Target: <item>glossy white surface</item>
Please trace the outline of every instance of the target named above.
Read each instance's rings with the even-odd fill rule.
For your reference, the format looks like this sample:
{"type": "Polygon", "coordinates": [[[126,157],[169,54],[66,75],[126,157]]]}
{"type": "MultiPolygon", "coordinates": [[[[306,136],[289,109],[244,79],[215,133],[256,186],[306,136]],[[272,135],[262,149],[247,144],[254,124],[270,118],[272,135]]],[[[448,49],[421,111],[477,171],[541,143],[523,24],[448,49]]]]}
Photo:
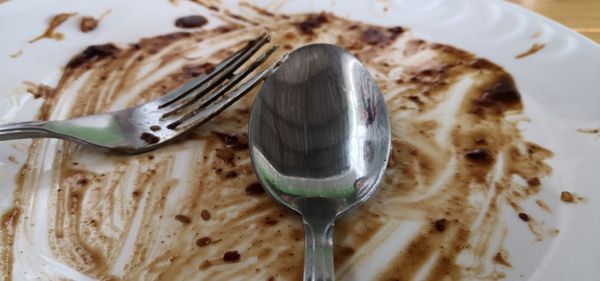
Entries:
{"type": "MultiPolygon", "coordinates": [[[[577,128],[600,128],[600,46],[554,22],[509,3],[498,1],[461,0],[447,1],[438,0],[426,1],[411,0],[379,1],[309,1],[293,0],[283,3],[279,1],[259,1],[263,4],[278,2],[282,12],[296,12],[330,10],[341,16],[383,25],[401,25],[411,28],[417,36],[432,41],[450,44],[491,60],[507,69],[513,75],[522,94],[526,114],[532,121],[521,124],[526,138],[553,151],[556,156],[549,161],[554,170],[553,176],[543,181],[544,189],[541,196],[556,204],[553,215],[546,217],[548,225],[554,225],[561,231],[557,237],[535,242],[526,227],[516,221],[508,222],[511,230],[505,244],[515,268],[507,271],[506,280],[598,280],[600,276],[600,222],[598,215],[600,208],[600,135],[578,133],[577,128]],[[556,203],[562,189],[572,191],[585,197],[588,202],[576,205],[556,203]],[[514,59],[516,55],[530,48],[533,43],[544,43],[545,47],[534,55],[521,59],[514,59]]],[[[34,81],[54,85],[60,73],[60,68],[73,55],[87,45],[109,42],[124,44],[149,36],[175,31],[173,19],[192,11],[207,14],[199,5],[182,1],[176,8],[168,1],[54,1],[10,1],[0,6],[0,72],[0,122],[28,120],[34,117],[40,102],[23,93],[22,81],[34,81]],[[45,29],[46,22],[52,15],[63,12],[74,12],[98,16],[110,8],[111,12],[102,22],[102,29],[85,35],[77,30],[78,21],[70,19],[59,30],[65,34],[65,41],[43,40],[34,44],[26,43],[45,29]],[[9,56],[22,48],[23,52],[17,59],[9,56]]],[[[9,155],[14,155],[19,163],[23,163],[28,141],[0,142],[0,209],[4,210],[11,201],[14,175],[20,166],[7,160],[9,155]]],[[[15,277],[28,278],[20,275],[16,264],[15,277]]],[[[217,25],[218,21],[211,20],[208,27],[217,25]]],[[[385,257],[384,249],[375,254],[385,257]]]]}

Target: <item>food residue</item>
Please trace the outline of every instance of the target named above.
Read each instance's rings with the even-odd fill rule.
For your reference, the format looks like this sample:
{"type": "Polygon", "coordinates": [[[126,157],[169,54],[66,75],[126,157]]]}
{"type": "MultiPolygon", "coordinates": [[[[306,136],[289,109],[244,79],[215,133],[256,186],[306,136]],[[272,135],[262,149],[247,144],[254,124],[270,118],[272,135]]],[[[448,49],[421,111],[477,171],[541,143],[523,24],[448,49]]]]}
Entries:
{"type": "Polygon", "coordinates": [[[227,262],[236,262],[240,260],[241,259],[241,255],[237,252],[239,251],[227,251],[229,252],[225,252],[223,256],[223,260],[227,262]]]}
{"type": "Polygon", "coordinates": [[[24,81],[23,83],[26,87],[28,92],[32,94],[33,95],[35,99],[42,98],[48,98],[52,96],[54,92],[55,89],[47,85],[43,84],[36,84],[32,82],[28,81],[24,81]]]}
{"type": "Polygon", "coordinates": [[[33,43],[44,38],[53,39],[58,41],[63,40],[64,36],[63,34],[59,32],[55,32],[55,29],[63,23],[69,18],[76,15],[76,13],[62,13],[54,16],[52,18],[46,30],[39,36],[35,38],[30,40],[29,43],[33,43]]]}
{"type": "Polygon", "coordinates": [[[446,228],[447,220],[445,219],[439,219],[434,222],[435,229],[440,232],[443,232],[446,228]]]}
{"type": "Polygon", "coordinates": [[[87,33],[92,31],[96,29],[102,19],[111,13],[111,10],[106,10],[99,18],[95,18],[91,16],[82,16],[80,20],[80,24],[79,27],[82,32],[87,33]]]}
{"type": "Polygon", "coordinates": [[[576,203],[584,201],[584,197],[575,195],[574,193],[567,191],[562,191],[560,195],[560,200],[567,203],[576,203]]]}
{"type": "Polygon", "coordinates": [[[245,188],[245,193],[251,195],[259,195],[264,193],[265,192],[261,184],[257,182],[258,183],[253,183],[249,185],[245,188]]]}
{"type": "Polygon", "coordinates": [[[183,224],[190,224],[192,221],[192,219],[185,215],[179,214],[174,217],[175,219],[183,224]]]}
{"type": "Polygon", "coordinates": [[[235,160],[235,155],[233,151],[229,149],[217,149],[216,152],[216,157],[220,159],[229,166],[233,166],[235,165],[234,158],[235,160]]]}
{"type": "Polygon", "coordinates": [[[14,164],[19,164],[15,157],[11,155],[9,156],[8,157],[8,161],[9,161],[14,164]]]}
{"type": "Polygon", "coordinates": [[[211,219],[211,214],[208,210],[204,209],[201,212],[201,216],[203,220],[207,221],[211,219]]]}
{"type": "Polygon", "coordinates": [[[190,15],[192,16],[187,16],[178,18],[175,22],[175,26],[182,28],[196,28],[201,27],[207,24],[208,20],[203,16],[199,15],[190,15]]]}
{"type": "Polygon", "coordinates": [[[545,47],[545,44],[535,43],[528,49],[528,50],[515,56],[516,59],[520,59],[531,55],[536,53],[545,47]]]}
{"type": "Polygon", "coordinates": [[[196,242],[195,242],[198,247],[204,247],[208,245],[212,242],[212,239],[209,237],[204,237],[197,239],[196,242]]]}
{"type": "Polygon", "coordinates": [[[600,128],[579,128],[578,127],[577,132],[588,134],[599,134],[600,132],[600,128]]]}
{"type": "Polygon", "coordinates": [[[160,140],[160,138],[153,134],[147,132],[143,132],[140,136],[140,138],[148,144],[155,144],[159,142],[160,140]]]}
{"type": "MultiPolygon", "coordinates": [[[[523,114],[523,104],[516,83],[504,69],[490,61],[454,47],[420,40],[408,28],[377,26],[341,18],[329,13],[285,15],[251,8],[235,17],[211,1],[203,7],[224,22],[222,26],[161,35],[118,46],[108,42],[84,48],[68,62],[54,90],[39,94],[43,99],[38,119],[69,118],[129,107],[151,101],[204,73],[264,31],[269,29],[273,43],[295,48],[324,41],[348,49],[362,61],[373,74],[385,97],[391,122],[393,150],[390,163],[378,191],[364,205],[336,221],[334,250],[336,277],[341,280],[350,279],[359,269],[370,274],[365,280],[411,280],[421,277],[425,280],[496,280],[510,269],[509,257],[520,253],[505,253],[503,247],[508,219],[524,220],[536,236],[556,228],[522,207],[528,199],[540,200],[540,193],[547,190],[543,180],[553,171],[547,163],[553,152],[526,140],[511,116],[523,114]],[[385,261],[365,263],[384,247],[389,256],[385,261]],[[393,243],[398,231],[407,232],[405,244],[393,243]],[[501,212],[507,208],[520,215],[507,218],[501,212]]],[[[303,271],[303,226],[300,217],[275,203],[254,176],[248,153],[247,124],[256,89],[195,131],[150,155],[116,156],[100,154],[69,142],[33,140],[17,180],[13,207],[1,217],[0,231],[0,279],[12,280],[14,264],[27,271],[31,278],[54,279],[70,277],[49,275],[40,263],[52,262],[95,279],[170,280],[173,275],[198,280],[267,280],[275,275],[278,280],[301,280],[303,271]],[[41,260],[38,249],[48,249],[41,260]],[[42,240],[31,240],[26,237],[46,237],[42,240]]],[[[140,137],[149,143],[156,142],[154,122],[140,137]]]]}
{"type": "Polygon", "coordinates": [[[98,25],[98,20],[90,16],[83,16],[80,21],[80,30],[85,33],[92,31],[96,29],[98,25]]]}

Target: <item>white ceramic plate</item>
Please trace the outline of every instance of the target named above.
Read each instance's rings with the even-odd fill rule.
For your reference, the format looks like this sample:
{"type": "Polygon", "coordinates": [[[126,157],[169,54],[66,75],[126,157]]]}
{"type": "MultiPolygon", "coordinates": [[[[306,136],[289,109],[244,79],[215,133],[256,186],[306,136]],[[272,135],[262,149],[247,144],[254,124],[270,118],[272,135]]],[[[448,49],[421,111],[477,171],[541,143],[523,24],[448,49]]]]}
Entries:
{"type": "MultiPolygon", "coordinates": [[[[554,203],[562,190],[569,190],[585,197],[587,202],[579,204],[557,204],[548,223],[561,230],[559,236],[535,243],[525,231],[510,231],[505,246],[510,253],[515,268],[506,271],[506,280],[599,280],[600,273],[600,221],[598,217],[600,210],[600,135],[580,133],[576,129],[600,127],[600,46],[556,23],[506,2],[467,0],[444,1],[440,0],[423,1],[411,0],[379,1],[297,1],[277,2],[282,12],[301,12],[329,10],[341,16],[381,25],[403,25],[411,28],[416,36],[432,41],[450,44],[469,51],[498,63],[513,75],[523,96],[526,114],[532,121],[521,125],[526,138],[553,151],[556,155],[549,161],[555,172],[544,183],[543,197],[554,203]],[[534,55],[521,59],[514,59],[516,55],[530,48],[535,43],[543,43],[546,47],[534,55]]],[[[0,122],[31,120],[41,103],[25,93],[22,81],[35,81],[53,85],[59,77],[61,67],[68,59],[87,45],[108,42],[123,43],[134,42],[140,38],[176,31],[172,23],[177,16],[188,15],[191,11],[203,13],[202,8],[190,2],[182,2],[176,7],[167,1],[10,1],[0,5],[0,104],[0,122]],[[109,9],[113,12],[102,22],[103,30],[85,35],[78,31],[76,21],[68,21],[61,29],[67,39],[60,42],[44,40],[32,45],[25,43],[40,33],[51,15],[70,11],[97,16],[109,9]],[[16,59],[9,56],[21,49],[24,53],[16,59]]],[[[6,159],[14,155],[17,163],[23,163],[30,140],[0,142],[0,209],[5,210],[11,203],[14,176],[21,166],[6,159]]],[[[15,271],[15,278],[19,280],[28,278],[15,271]]]]}

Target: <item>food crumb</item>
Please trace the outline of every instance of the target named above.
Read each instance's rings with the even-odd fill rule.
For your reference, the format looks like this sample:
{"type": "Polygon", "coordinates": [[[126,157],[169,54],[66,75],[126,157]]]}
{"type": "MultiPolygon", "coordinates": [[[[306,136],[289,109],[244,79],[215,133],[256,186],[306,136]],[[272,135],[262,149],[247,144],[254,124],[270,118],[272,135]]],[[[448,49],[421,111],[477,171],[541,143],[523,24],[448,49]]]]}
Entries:
{"type": "Polygon", "coordinates": [[[447,221],[445,218],[441,218],[443,219],[439,219],[434,222],[434,225],[437,231],[442,232],[444,231],[446,227],[447,221]]]}
{"type": "Polygon", "coordinates": [[[201,27],[207,24],[208,20],[203,16],[199,15],[190,15],[192,16],[187,16],[178,18],[175,22],[175,26],[181,28],[196,28],[201,27]]]}
{"type": "Polygon", "coordinates": [[[530,217],[525,213],[522,212],[518,214],[518,217],[522,220],[526,222],[528,222],[530,219],[530,217]]]}
{"type": "Polygon", "coordinates": [[[46,30],[39,36],[35,38],[30,40],[29,43],[33,43],[42,39],[45,38],[57,40],[62,40],[64,37],[63,33],[55,32],[55,29],[63,23],[69,18],[72,16],[76,15],[76,13],[61,13],[52,17],[48,26],[46,30]]]}
{"type": "Polygon", "coordinates": [[[487,150],[481,149],[476,149],[466,153],[465,156],[468,160],[475,162],[490,162],[493,160],[491,156],[487,150]]]}
{"type": "Polygon", "coordinates": [[[179,214],[174,217],[174,218],[178,221],[185,225],[190,224],[192,221],[192,219],[185,215],[179,214]]]}
{"type": "Polygon", "coordinates": [[[528,180],[527,179],[527,184],[530,186],[539,186],[541,183],[539,179],[540,178],[535,177],[533,178],[532,178],[528,180]]]}
{"type": "Polygon", "coordinates": [[[145,132],[140,135],[140,139],[144,140],[146,143],[150,144],[154,144],[159,142],[160,140],[160,138],[150,133],[146,132],[145,132]]]}
{"type": "Polygon", "coordinates": [[[85,33],[92,31],[96,29],[98,25],[98,20],[90,16],[83,16],[80,21],[80,30],[85,33]]]}
{"type": "Polygon", "coordinates": [[[493,260],[497,263],[503,265],[507,267],[511,267],[512,269],[512,264],[506,260],[500,252],[499,252],[494,256],[493,260]]]}
{"type": "Polygon", "coordinates": [[[569,203],[573,203],[575,200],[575,199],[572,193],[567,191],[562,191],[560,197],[561,201],[569,203]]]}
{"type": "Polygon", "coordinates": [[[196,245],[199,247],[204,247],[208,245],[212,242],[212,239],[209,237],[203,237],[196,240],[196,245]]]}
{"type": "Polygon", "coordinates": [[[229,252],[225,252],[223,256],[223,260],[227,262],[236,262],[240,260],[241,259],[241,255],[237,252],[239,251],[227,251],[229,252]]]}
{"type": "Polygon", "coordinates": [[[207,221],[211,219],[211,214],[208,210],[204,209],[201,212],[201,216],[203,220],[207,221]]]}

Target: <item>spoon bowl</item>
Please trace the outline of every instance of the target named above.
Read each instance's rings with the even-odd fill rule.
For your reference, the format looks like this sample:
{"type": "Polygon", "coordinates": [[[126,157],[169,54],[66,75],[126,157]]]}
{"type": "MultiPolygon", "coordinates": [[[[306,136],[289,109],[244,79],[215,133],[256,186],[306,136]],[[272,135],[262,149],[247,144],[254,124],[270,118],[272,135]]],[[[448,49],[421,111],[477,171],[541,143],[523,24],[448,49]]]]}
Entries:
{"type": "Polygon", "coordinates": [[[336,218],[366,201],[373,193],[381,180],[387,164],[390,148],[390,127],[384,98],[371,75],[355,57],[340,48],[325,44],[315,44],[300,48],[293,52],[274,74],[268,78],[255,99],[250,118],[249,131],[250,154],[255,171],[266,191],[278,202],[300,214],[303,218],[305,233],[305,257],[304,280],[334,280],[332,242],[333,226],[336,218]]]}

